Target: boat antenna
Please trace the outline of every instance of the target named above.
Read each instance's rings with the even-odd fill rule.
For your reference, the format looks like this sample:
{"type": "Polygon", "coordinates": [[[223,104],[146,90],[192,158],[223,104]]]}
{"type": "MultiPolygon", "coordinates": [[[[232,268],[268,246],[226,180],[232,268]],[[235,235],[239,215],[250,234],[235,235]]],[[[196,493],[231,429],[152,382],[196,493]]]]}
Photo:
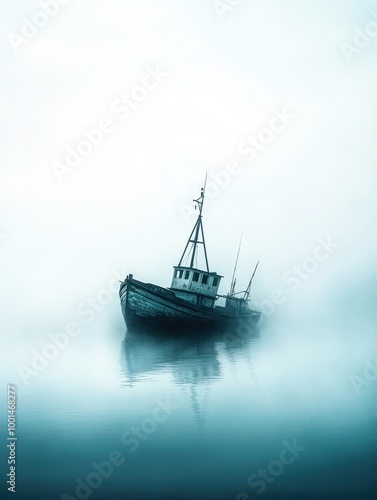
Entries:
{"type": "Polygon", "coordinates": [[[232,277],[230,290],[229,295],[232,296],[234,295],[236,280],[235,275],[238,263],[238,260],[242,242],[243,235],[243,231],[242,231],[239,244],[238,250],[235,263],[234,269],[232,277]]]}
{"type": "Polygon", "coordinates": [[[187,242],[183,253],[179,262],[178,266],[181,266],[184,257],[189,244],[193,243],[192,253],[189,267],[193,268],[198,244],[202,244],[203,246],[206,266],[207,272],[209,272],[209,267],[203,228],[202,217],[202,213],[205,195],[205,192],[207,180],[207,171],[206,173],[204,187],[201,188],[201,193],[199,198],[192,200],[195,204],[195,210],[198,206],[199,210],[198,217],[189,238],[187,242]],[[199,238],[199,232],[201,235],[201,241],[199,238]]]}
{"type": "Polygon", "coordinates": [[[253,273],[251,277],[247,288],[244,295],[243,300],[247,301],[249,300],[251,285],[257,269],[259,264],[259,261],[258,261],[254,269],[253,273]]]}

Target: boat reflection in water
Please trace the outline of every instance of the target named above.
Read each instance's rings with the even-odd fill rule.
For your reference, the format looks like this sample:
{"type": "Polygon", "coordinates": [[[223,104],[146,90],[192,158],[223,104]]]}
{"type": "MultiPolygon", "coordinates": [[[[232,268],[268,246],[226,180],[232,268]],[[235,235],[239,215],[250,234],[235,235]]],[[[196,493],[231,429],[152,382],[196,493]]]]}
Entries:
{"type": "Polygon", "coordinates": [[[127,330],[125,338],[122,344],[122,354],[121,358],[122,368],[125,378],[124,384],[131,387],[151,379],[155,379],[158,373],[171,373],[173,384],[179,387],[185,393],[201,429],[205,426],[205,413],[211,387],[215,381],[225,377],[221,366],[227,361],[234,367],[241,359],[249,365],[249,374],[253,378],[252,354],[251,345],[259,340],[259,331],[255,327],[240,334],[214,331],[201,336],[189,334],[172,336],[170,332],[144,332],[127,330]]]}

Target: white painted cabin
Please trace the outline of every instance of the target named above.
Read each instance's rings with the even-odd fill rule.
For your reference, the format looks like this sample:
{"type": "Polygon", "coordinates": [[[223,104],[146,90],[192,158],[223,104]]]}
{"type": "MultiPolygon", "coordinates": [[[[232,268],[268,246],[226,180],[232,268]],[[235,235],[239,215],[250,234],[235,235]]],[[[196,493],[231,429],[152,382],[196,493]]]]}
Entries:
{"type": "Polygon", "coordinates": [[[209,272],[190,267],[182,266],[174,266],[174,271],[170,290],[172,290],[176,295],[178,297],[193,303],[213,307],[215,302],[222,276],[214,272],[209,272]]]}

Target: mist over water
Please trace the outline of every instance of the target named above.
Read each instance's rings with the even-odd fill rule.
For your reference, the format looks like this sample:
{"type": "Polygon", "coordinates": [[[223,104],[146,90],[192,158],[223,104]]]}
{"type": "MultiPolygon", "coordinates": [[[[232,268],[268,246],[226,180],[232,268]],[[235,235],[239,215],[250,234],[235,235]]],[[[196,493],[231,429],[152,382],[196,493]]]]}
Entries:
{"type": "MultiPolygon", "coordinates": [[[[375,498],[376,484],[375,476],[377,429],[377,372],[366,379],[364,373],[366,359],[375,363],[377,354],[372,316],[354,317],[335,301],[321,309],[315,304],[317,321],[300,309],[283,305],[268,318],[262,318],[260,327],[245,334],[169,335],[126,331],[116,297],[86,328],[83,320],[81,333],[37,374],[24,381],[15,370],[11,379],[18,387],[18,498],[61,498],[64,493],[80,499],[88,495],[88,477],[92,498],[179,499],[245,499],[250,498],[369,499],[375,498]],[[119,460],[110,472],[102,462],[108,462],[111,455],[119,460]],[[94,461],[107,477],[89,475],[96,472],[94,461]],[[329,307],[332,311],[331,323],[325,314],[329,307]],[[259,477],[265,468],[267,479],[259,477]],[[365,379],[362,385],[355,375],[365,379]]],[[[41,337],[22,338],[23,362],[30,366],[32,348],[41,351],[48,339],[41,337]]]]}
{"type": "Polygon", "coordinates": [[[16,498],[22,500],[212,500],[287,499],[300,500],[377,500],[377,364],[376,267],[377,225],[375,116],[377,111],[377,13],[376,1],[208,0],[71,1],[21,0],[7,3],[2,11],[0,36],[2,80],[0,234],[1,374],[0,409],[0,497],[14,495],[7,491],[6,383],[17,386],[16,498]],[[237,271],[237,291],[245,290],[256,262],[260,261],[251,289],[252,305],[263,312],[258,329],[244,335],[162,335],[126,331],[119,303],[119,281],[132,273],[137,280],[167,287],[197,216],[191,201],[198,197],[207,171],[208,177],[203,220],[210,270],[224,276],[218,293],[228,293],[241,233],[243,237],[237,271]],[[50,5],[55,14],[40,13],[42,3],[50,5]],[[221,15],[220,3],[229,5],[221,15]]]}

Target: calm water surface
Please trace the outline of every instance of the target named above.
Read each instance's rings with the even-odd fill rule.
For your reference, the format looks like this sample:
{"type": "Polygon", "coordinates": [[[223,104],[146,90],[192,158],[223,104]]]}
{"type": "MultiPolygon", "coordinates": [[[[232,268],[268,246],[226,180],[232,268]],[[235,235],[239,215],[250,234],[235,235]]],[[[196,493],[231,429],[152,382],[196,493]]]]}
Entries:
{"type": "MultiPolygon", "coordinates": [[[[174,337],[128,332],[120,326],[112,327],[105,322],[73,339],[64,351],[26,385],[17,377],[18,398],[17,499],[176,499],[246,500],[250,498],[275,499],[377,499],[376,466],[377,416],[376,394],[377,379],[356,390],[351,380],[353,374],[362,375],[366,358],[373,359],[367,332],[364,342],[356,341],[352,330],[329,332],[323,326],[318,328],[267,323],[244,338],[219,335],[174,337]]],[[[35,343],[30,342],[30,349],[44,345],[35,343]]]]}

